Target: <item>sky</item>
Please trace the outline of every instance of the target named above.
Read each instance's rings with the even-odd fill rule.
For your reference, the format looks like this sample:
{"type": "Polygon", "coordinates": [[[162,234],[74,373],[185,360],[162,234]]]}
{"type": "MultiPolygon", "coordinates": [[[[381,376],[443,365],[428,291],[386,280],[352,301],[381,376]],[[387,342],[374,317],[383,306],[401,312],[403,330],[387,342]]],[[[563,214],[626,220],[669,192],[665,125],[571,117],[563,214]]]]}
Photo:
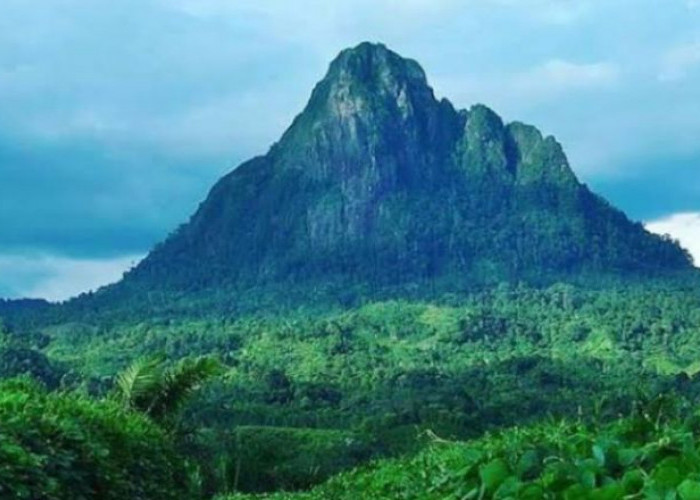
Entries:
{"type": "Polygon", "coordinates": [[[266,152],[304,105],[314,85],[340,50],[366,40],[383,42],[392,49],[421,63],[438,97],[448,97],[459,109],[481,102],[496,110],[504,119],[529,122],[561,141],[580,180],[653,230],[676,237],[700,260],[700,0],[101,0],[1,0],[0,13],[0,297],[40,297],[58,301],[116,280],[193,212],[216,180],[248,157],[266,152]]]}

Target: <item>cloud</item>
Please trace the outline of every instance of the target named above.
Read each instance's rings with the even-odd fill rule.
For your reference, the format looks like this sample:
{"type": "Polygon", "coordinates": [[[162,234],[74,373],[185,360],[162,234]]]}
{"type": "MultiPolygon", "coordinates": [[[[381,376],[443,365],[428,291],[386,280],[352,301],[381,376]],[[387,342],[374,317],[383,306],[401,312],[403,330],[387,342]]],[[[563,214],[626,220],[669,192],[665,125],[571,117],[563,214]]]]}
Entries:
{"type": "Polygon", "coordinates": [[[700,40],[674,47],[666,52],[662,59],[661,65],[661,69],[658,75],[658,79],[663,82],[673,82],[681,80],[686,77],[690,71],[700,64],[700,40]]]}
{"type": "Polygon", "coordinates": [[[117,281],[121,278],[123,273],[132,267],[142,259],[143,255],[132,255],[109,259],[74,259],[49,255],[24,256],[20,255],[0,255],[0,273],[3,283],[2,294],[8,298],[41,298],[53,301],[62,301],[80,294],[117,281]]]}
{"type": "Polygon", "coordinates": [[[592,12],[595,4],[602,4],[601,0],[487,0],[486,3],[503,6],[512,9],[517,9],[529,16],[546,24],[561,25],[567,25],[576,22],[592,12]]]}
{"type": "Polygon", "coordinates": [[[597,175],[592,178],[589,184],[595,192],[603,196],[636,220],[653,221],[664,219],[670,214],[695,212],[700,211],[700,178],[697,173],[700,162],[700,153],[673,155],[667,152],[657,155],[634,159],[618,164],[619,173],[607,175],[597,175]]]}
{"type": "Polygon", "coordinates": [[[700,267],[700,212],[691,212],[687,213],[677,213],[664,218],[646,223],[646,228],[650,231],[662,235],[666,234],[678,240],[684,248],[688,250],[694,259],[696,266],[700,267]]]}
{"type": "Polygon", "coordinates": [[[162,0],[163,4],[194,17],[202,18],[249,15],[289,21],[291,15],[296,20],[311,24],[314,18],[323,18],[327,25],[358,17],[394,19],[398,16],[403,20],[430,17],[442,15],[450,11],[466,11],[470,13],[481,12],[485,9],[498,9],[511,11],[527,18],[546,23],[557,24],[568,24],[591,12],[595,4],[602,4],[601,0],[393,0],[356,0],[350,3],[330,2],[323,0],[269,0],[254,2],[239,2],[227,0],[162,0]]]}
{"type": "Polygon", "coordinates": [[[497,107],[515,110],[517,119],[523,118],[516,114],[521,110],[546,103],[553,104],[585,92],[601,92],[616,88],[622,79],[622,69],[614,63],[606,61],[583,63],[560,59],[550,59],[525,69],[517,68],[507,72],[500,71],[488,74],[445,77],[435,79],[436,86],[452,99],[456,97],[457,101],[464,106],[474,102],[496,103],[497,107]]]}
{"type": "Polygon", "coordinates": [[[514,75],[512,79],[513,90],[528,95],[545,95],[550,96],[554,93],[586,89],[610,87],[619,81],[621,71],[617,65],[609,62],[579,63],[558,59],[552,59],[520,74],[514,75]]]}

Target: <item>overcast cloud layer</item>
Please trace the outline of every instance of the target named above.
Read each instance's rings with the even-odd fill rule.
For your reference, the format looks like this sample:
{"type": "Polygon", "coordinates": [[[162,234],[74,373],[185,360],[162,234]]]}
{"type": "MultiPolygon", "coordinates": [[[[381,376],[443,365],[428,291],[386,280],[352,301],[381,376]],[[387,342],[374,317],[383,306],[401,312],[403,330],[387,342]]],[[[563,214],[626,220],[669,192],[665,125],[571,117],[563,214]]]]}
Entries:
{"type": "Polygon", "coordinates": [[[314,83],[322,77],[329,61],[343,48],[365,40],[380,41],[423,65],[436,92],[461,108],[483,101],[509,120],[529,121],[562,141],[580,178],[638,220],[667,222],[648,227],[672,234],[697,251],[693,238],[697,232],[674,215],[700,213],[700,5],[694,0],[362,0],[347,2],[276,0],[46,0],[1,0],[0,17],[0,295],[63,298],[114,279],[191,214],[216,179],[251,155],[264,153],[304,105],[314,83]]]}

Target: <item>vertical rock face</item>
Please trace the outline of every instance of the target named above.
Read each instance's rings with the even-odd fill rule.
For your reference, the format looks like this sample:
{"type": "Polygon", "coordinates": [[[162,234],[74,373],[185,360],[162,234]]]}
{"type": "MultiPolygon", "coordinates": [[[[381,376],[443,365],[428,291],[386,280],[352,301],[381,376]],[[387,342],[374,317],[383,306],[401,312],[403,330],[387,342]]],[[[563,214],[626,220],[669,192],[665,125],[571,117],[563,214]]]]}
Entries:
{"type": "Polygon", "coordinates": [[[459,133],[459,117],[449,102],[436,100],[423,71],[417,63],[402,58],[382,46],[365,43],[354,49],[344,51],[332,64],[326,77],[317,85],[307,106],[271,153],[281,168],[298,170],[314,181],[325,185],[323,198],[308,208],[311,241],[314,248],[331,246],[340,238],[357,242],[376,229],[379,219],[391,211],[389,200],[399,193],[435,187],[459,133]]]}
{"type": "Polygon", "coordinates": [[[514,165],[508,148],[509,140],[508,132],[499,116],[484,105],[477,105],[472,107],[466,116],[463,133],[457,146],[458,161],[465,173],[469,177],[483,177],[495,182],[507,182],[514,174],[514,165]]]}
{"type": "Polygon", "coordinates": [[[285,134],[275,151],[282,151],[284,157],[292,148],[304,153],[301,158],[283,158],[281,163],[304,170],[315,178],[344,181],[351,177],[367,175],[368,168],[380,177],[387,188],[396,188],[404,184],[410,185],[430,177],[432,167],[443,160],[456,139],[459,118],[449,102],[436,100],[423,71],[417,63],[400,57],[383,46],[364,43],[356,48],[343,51],[331,65],[327,75],[316,87],[306,108],[285,134]]]}
{"type": "Polygon", "coordinates": [[[329,280],[384,286],[440,280],[451,283],[481,284],[500,280],[557,277],[581,273],[652,273],[689,268],[688,255],[676,245],[646,232],[578,182],[558,141],[544,136],[534,127],[520,123],[505,124],[496,113],[481,104],[459,112],[446,100],[437,100],[420,66],[380,45],[365,43],[342,52],[331,64],[326,76],[317,84],[305,109],[267,154],[244,163],[217,183],[190,221],[159,246],[126,279],[127,285],[185,290],[223,285],[244,288],[266,283],[322,283],[329,280]]]}

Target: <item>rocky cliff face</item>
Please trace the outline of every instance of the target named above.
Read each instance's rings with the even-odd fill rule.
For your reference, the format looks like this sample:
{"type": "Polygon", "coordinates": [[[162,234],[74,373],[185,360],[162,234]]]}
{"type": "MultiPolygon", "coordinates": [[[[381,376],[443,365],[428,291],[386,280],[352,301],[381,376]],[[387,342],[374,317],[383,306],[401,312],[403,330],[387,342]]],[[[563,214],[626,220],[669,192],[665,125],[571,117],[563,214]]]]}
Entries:
{"type": "Polygon", "coordinates": [[[482,104],[458,112],[448,100],[437,101],[420,66],[380,45],[365,43],[342,52],[332,63],[325,78],[317,84],[305,109],[267,154],[244,163],[217,183],[192,219],[155,250],[126,279],[127,285],[186,290],[224,285],[245,288],[267,283],[311,283],[329,280],[378,286],[441,280],[461,284],[481,284],[504,280],[559,278],[578,273],[625,273],[637,275],[689,268],[688,255],[676,245],[646,232],[578,182],[559,143],[553,137],[543,137],[536,128],[520,123],[504,124],[498,115],[482,104]]]}

